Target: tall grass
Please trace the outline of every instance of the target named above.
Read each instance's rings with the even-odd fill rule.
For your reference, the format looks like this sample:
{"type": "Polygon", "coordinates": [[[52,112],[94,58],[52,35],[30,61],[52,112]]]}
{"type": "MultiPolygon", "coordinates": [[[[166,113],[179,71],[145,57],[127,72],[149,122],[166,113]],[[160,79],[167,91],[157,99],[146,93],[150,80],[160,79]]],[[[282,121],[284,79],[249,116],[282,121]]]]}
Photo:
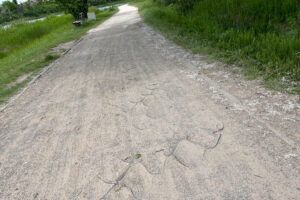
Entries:
{"type": "Polygon", "coordinates": [[[11,51],[16,50],[25,46],[29,44],[33,41],[40,38],[53,31],[62,27],[71,22],[71,16],[67,15],[66,16],[56,17],[49,17],[47,18],[43,21],[38,21],[34,23],[22,23],[12,24],[11,28],[5,29],[0,29],[0,52],[2,52],[2,54],[6,54],[8,55],[11,51]]]}
{"type": "Polygon", "coordinates": [[[244,68],[246,75],[253,77],[262,76],[268,86],[279,89],[285,87],[291,92],[300,93],[300,31],[299,27],[300,7],[298,0],[199,0],[188,12],[181,12],[177,10],[179,0],[172,0],[169,6],[165,6],[160,3],[156,3],[150,0],[147,0],[138,4],[141,14],[146,21],[163,32],[171,39],[187,48],[199,53],[207,52],[212,53],[225,62],[236,63],[244,68]]]}
{"type": "Polygon", "coordinates": [[[6,101],[9,96],[11,95],[27,82],[29,81],[31,77],[20,83],[13,84],[21,75],[30,73],[34,75],[36,73],[43,67],[51,62],[52,60],[57,58],[57,56],[49,55],[49,50],[61,43],[76,39],[78,38],[88,30],[111,16],[118,11],[116,10],[108,10],[97,13],[97,20],[89,21],[85,25],[78,27],[74,27],[72,24],[73,18],[69,15],[58,17],[50,17],[45,20],[32,23],[27,23],[14,25],[13,27],[6,30],[0,30],[0,50],[7,54],[0,59],[0,104],[6,101]]]}

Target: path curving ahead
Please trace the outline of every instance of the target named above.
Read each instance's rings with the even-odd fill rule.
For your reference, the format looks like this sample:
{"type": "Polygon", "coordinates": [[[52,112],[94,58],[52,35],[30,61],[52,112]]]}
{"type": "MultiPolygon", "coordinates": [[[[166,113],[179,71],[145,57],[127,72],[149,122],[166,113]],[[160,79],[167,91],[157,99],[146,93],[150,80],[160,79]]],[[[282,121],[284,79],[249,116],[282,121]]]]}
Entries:
{"type": "Polygon", "coordinates": [[[143,23],[136,8],[125,5],[120,7],[120,12],[98,27],[92,30],[77,44],[34,83],[28,86],[26,91],[0,114],[0,199],[39,199],[43,200],[78,199],[110,199],[115,200],[138,199],[148,200],[217,199],[239,200],[246,199],[300,199],[299,155],[299,134],[290,134],[299,129],[299,114],[295,114],[295,120],[288,121],[290,129],[282,130],[247,108],[239,98],[222,88],[222,82],[214,81],[196,68],[191,60],[198,60],[167,40],[143,23]]]}

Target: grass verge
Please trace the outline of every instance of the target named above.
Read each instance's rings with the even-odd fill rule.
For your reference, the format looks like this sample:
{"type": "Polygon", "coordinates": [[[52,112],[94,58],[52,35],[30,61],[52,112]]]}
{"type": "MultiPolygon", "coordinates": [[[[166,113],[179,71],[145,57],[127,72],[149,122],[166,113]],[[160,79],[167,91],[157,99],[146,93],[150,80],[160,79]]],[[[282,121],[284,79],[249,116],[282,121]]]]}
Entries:
{"type": "Polygon", "coordinates": [[[142,17],[147,23],[164,34],[167,38],[184,47],[191,50],[195,53],[210,55],[215,59],[219,60],[225,63],[232,64],[242,67],[245,76],[249,79],[254,79],[261,76],[266,86],[270,88],[296,94],[300,94],[300,32],[298,19],[300,12],[298,2],[294,0],[283,1],[285,4],[280,7],[279,1],[266,2],[261,0],[250,1],[236,0],[202,0],[197,3],[192,10],[186,13],[182,13],[177,10],[173,4],[165,6],[152,0],[138,0],[133,5],[137,6],[142,17]],[[272,5],[279,5],[273,8],[272,5]]]}
{"type": "Polygon", "coordinates": [[[0,104],[1,104],[7,101],[9,97],[31,80],[41,69],[52,62],[60,56],[48,54],[50,50],[59,44],[80,38],[84,34],[90,29],[98,25],[102,22],[110,17],[117,12],[117,8],[113,10],[107,10],[97,13],[97,20],[87,22],[85,25],[78,27],[74,27],[72,24],[73,18],[69,15],[58,17],[50,17],[43,21],[27,24],[19,24],[7,30],[0,30],[0,52],[2,52],[2,59],[0,56],[0,104]],[[20,77],[27,74],[31,74],[25,80],[17,81],[20,77]]]}

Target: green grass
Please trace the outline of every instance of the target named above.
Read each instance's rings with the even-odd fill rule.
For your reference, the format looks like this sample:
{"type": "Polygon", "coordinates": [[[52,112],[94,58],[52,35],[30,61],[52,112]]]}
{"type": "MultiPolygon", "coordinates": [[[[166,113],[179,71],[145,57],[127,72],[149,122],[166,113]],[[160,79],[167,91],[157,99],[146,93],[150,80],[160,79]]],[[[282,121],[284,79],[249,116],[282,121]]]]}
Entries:
{"type": "Polygon", "coordinates": [[[64,16],[60,17],[49,17],[44,21],[40,21],[33,23],[27,24],[29,23],[18,23],[14,24],[11,28],[5,29],[0,30],[0,52],[5,55],[9,55],[12,51],[16,51],[18,49],[22,48],[27,45],[38,39],[39,39],[48,34],[59,28],[63,27],[70,22],[71,19],[70,16],[64,16]]]}
{"type": "Polygon", "coordinates": [[[57,59],[58,55],[52,55],[48,53],[50,49],[58,45],[58,44],[77,39],[93,27],[99,24],[110,17],[117,12],[117,9],[113,10],[106,10],[97,14],[97,20],[87,22],[85,25],[78,27],[74,27],[72,24],[73,18],[69,15],[58,17],[50,17],[43,21],[27,24],[18,24],[6,30],[0,29],[0,104],[6,102],[10,96],[14,94],[19,88],[24,86],[28,82],[40,71],[40,69],[57,59]],[[20,83],[12,84],[21,76],[30,73],[30,77],[20,83]]]}
{"type": "Polygon", "coordinates": [[[194,8],[184,13],[178,11],[178,4],[165,5],[156,0],[156,3],[151,0],[140,0],[136,4],[139,8],[139,12],[146,22],[162,32],[166,37],[187,49],[191,49],[195,53],[211,55],[216,59],[229,64],[235,64],[242,67],[244,73],[247,78],[251,79],[262,77],[266,86],[275,89],[292,93],[300,94],[300,30],[299,28],[300,8],[299,0],[199,0],[194,8]]]}

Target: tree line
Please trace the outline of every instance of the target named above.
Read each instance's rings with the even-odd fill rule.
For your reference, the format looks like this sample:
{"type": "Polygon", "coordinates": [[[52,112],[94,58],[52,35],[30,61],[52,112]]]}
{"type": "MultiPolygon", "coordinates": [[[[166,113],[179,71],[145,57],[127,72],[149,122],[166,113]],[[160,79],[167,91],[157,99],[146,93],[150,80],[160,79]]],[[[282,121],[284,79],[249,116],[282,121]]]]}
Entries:
{"type": "Polygon", "coordinates": [[[8,0],[3,2],[0,6],[0,24],[6,22],[26,17],[30,17],[34,18],[54,13],[66,11],[64,12],[69,13],[75,18],[73,19],[78,19],[79,15],[81,12],[86,15],[89,6],[95,6],[103,4],[110,2],[117,1],[115,0],[28,0],[25,2],[19,4],[17,0],[9,1],[8,0]]]}

